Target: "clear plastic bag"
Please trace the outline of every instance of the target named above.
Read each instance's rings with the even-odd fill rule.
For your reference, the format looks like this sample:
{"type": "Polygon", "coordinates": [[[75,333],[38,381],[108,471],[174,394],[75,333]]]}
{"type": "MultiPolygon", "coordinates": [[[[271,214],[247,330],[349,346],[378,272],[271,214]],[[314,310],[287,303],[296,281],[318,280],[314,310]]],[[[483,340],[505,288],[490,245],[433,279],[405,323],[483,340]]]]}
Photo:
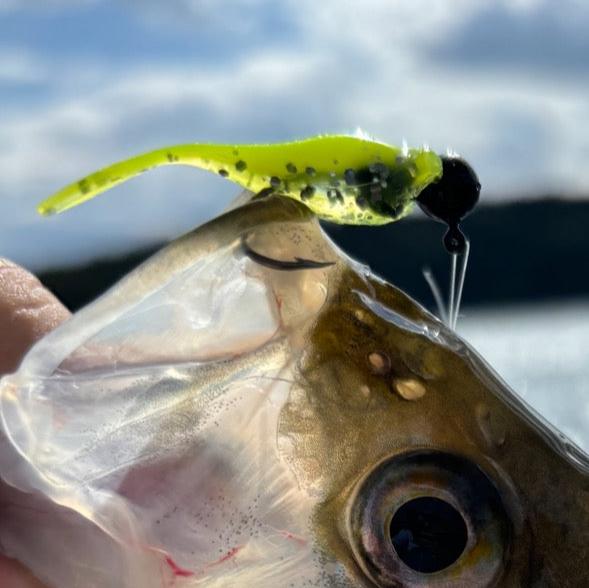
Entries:
{"type": "Polygon", "coordinates": [[[254,205],[248,212],[234,211],[172,244],[40,342],[28,354],[17,373],[2,379],[1,405],[4,439],[0,453],[2,477],[21,498],[22,508],[12,507],[13,524],[4,524],[0,531],[4,551],[19,558],[52,587],[165,586],[177,583],[215,585],[217,574],[226,578],[228,565],[239,585],[248,585],[248,576],[274,586],[302,576],[299,565],[314,555],[308,536],[310,502],[275,451],[277,414],[289,391],[292,365],[304,342],[298,339],[325,299],[327,276],[332,269],[281,273],[257,265],[244,254],[241,239],[273,256],[289,256],[296,243],[296,255],[335,256],[325,243],[316,244],[317,225],[301,206],[277,201],[274,206],[254,205]],[[28,527],[22,522],[28,518],[35,521],[28,527]],[[277,564],[288,556],[289,565],[277,564]]]}

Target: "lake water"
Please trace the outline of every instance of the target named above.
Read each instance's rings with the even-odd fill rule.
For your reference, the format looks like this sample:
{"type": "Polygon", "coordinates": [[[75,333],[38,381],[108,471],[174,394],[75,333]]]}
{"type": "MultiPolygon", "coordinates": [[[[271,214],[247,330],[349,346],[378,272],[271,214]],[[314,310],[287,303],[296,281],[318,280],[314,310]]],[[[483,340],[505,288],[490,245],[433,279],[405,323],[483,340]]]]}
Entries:
{"type": "Polygon", "coordinates": [[[457,329],[460,335],[470,343],[525,400],[584,449],[589,452],[589,301],[581,301],[530,307],[509,307],[483,311],[465,310],[457,329]]]}

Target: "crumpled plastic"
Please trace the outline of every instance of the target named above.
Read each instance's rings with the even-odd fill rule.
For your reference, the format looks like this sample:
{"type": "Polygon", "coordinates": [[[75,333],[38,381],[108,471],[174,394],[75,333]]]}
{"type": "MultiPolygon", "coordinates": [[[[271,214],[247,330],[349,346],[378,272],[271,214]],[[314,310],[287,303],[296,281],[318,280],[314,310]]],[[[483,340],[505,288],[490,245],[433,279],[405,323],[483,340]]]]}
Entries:
{"type": "Polygon", "coordinates": [[[244,251],[243,242],[275,259],[306,255],[315,259],[334,260],[339,256],[324,237],[315,219],[299,205],[281,200],[231,212],[171,244],[34,346],[16,373],[3,379],[0,388],[1,441],[0,472],[10,497],[10,507],[4,508],[0,539],[4,553],[18,558],[49,586],[63,588],[146,587],[227,584],[228,569],[234,585],[279,585],[313,579],[313,566],[304,565],[318,556],[308,534],[313,498],[301,489],[277,448],[277,416],[291,385],[293,365],[304,346],[304,330],[326,299],[328,278],[338,265],[298,272],[277,272],[253,262],[244,251]]]}

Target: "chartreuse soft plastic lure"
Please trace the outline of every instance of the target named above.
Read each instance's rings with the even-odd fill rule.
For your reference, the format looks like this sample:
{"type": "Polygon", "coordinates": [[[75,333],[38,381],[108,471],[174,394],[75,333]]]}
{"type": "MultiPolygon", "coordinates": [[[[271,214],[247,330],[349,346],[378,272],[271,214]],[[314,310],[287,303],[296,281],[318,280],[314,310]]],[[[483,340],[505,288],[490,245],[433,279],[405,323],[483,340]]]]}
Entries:
{"type": "Polygon", "coordinates": [[[342,224],[380,225],[396,220],[406,214],[412,202],[425,187],[441,178],[443,165],[441,157],[425,148],[405,149],[354,136],[319,136],[312,138],[283,144],[250,145],[185,144],[155,150],[112,165],[94,173],[66,187],[41,203],[37,209],[44,215],[58,213],[77,205],[147,170],[164,165],[190,165],[220,174],[256,194],[277,193],[303,202],[322,219],[342,224]]]}
{"type": "MultiPolygon", "coordinates": [[[[44,215],[60,213],[152,168],[167,165],[188,165],[214,172],[233,181],[260,198],[273,193],[304,202],[319,218],[340,224],[381,225],[397,220],[407,214],[414,200],[430,216],[449,225],[443,243],[452,256],[452,272],[449,309],[445,318],[450,325],[455,324],[468,256],[468,242],[459,227],[459,222],[475,205],[478,199],[480,187],[476,174],[464,160],[454,156],[440,156],[425,148],[410,149],[392,146],[363,137],[343,135],[325,135],[287,143],[252,145],[183,144],[159,149],[133,157],[100,170],[64,188],[41,203],[37,210],[44,215]],[[459,255],[463,259],[460,273],[455,272],[459,255]]],[[[437,286],[427,276],[439,306],[442,308],[437,286]]]]}

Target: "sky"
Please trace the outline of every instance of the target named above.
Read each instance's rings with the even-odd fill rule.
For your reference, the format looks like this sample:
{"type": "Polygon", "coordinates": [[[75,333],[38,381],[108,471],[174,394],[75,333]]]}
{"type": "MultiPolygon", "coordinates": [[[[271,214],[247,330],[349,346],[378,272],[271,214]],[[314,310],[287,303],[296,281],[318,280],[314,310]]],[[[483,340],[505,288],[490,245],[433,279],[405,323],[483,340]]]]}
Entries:
{"type": "Polygon", "coordinates": [[[275,142],[325,133],[352,132],[359,127],[376,138],[392,144],[427,145],[442,153],[450,148],[466,157],[477,171],[483,186],[482,201],[529,198],[551,193],[584,199],[589,193],[589,3],[582,0],[280,0],[0,0],[0,200],[0,253],[35,270],[77,264],[173,238],[224,210],[238,189],[224,179],[185,167],[156,170],[60,216],[45,220],[36,215],[35,204],[60,187],[109,163],[153,148],[187,142],[275,142]]]}
{"type": "Polygon", "coordinates": [[[585,301],[576,301],[566,304],[538,305],[530,307],[520,306],[467,310],[457,325],[459,334],[471,343],[510,386],[551,423],[563,432],[589,454],[589,381],[587,367],[589,363],[589,303],[585,301]]]}

